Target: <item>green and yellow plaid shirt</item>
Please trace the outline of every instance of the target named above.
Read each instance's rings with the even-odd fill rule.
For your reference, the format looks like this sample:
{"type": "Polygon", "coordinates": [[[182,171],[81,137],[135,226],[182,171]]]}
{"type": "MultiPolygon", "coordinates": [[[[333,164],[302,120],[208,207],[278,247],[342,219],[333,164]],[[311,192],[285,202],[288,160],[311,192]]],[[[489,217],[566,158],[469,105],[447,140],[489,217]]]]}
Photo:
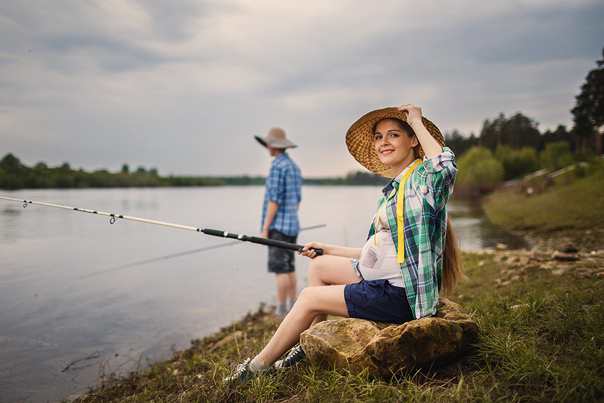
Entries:
{"type": "MultiPolygon", "coordinates": [[[[446,205],[453,190],[457,169],[453,152],[448,147],[443,147],[443,152],[434,158],[424,160],[412,173],[405,184],[404,195],[404,230],[405,262],[400,264],[409,304],[416,319],[434,315],[439,301],[438,295],[442,274],[442,262],[445,242],[447,219],[446,205]]],[[[378,209],[387,199],[386,213],[394,243],[398,252],[398,240],[399,232],[396,214],[397,197],[390,197],[393,191],[398,191],[399,182],[409,168],[407,168],[383,189],[384,196],[379,200],[378,209]]],[[[374,236],[375,230],[372,223],[368,237],[374,236]]]]}

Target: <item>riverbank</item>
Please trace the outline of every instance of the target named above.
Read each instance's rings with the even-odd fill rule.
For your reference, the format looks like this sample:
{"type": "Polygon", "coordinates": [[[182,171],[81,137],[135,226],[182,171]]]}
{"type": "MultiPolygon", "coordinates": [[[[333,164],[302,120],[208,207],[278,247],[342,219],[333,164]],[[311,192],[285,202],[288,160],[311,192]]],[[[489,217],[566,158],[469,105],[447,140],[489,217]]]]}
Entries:
{"type": "Polygon", "coordinates": [[[174,355],[172,359],[155,365],[146,371],[121,380],[105,373],[99,379],[99,388],[76,399],[80,402],[190,402],[213,401],[221,402],[254,401],[410,401],[433,402],[531,401],[542,402],[560,401],[591,402],[604,400],[604,334],[604,247],[602,243],[602,214],[595,206],[602,206],[601,175],[571,180],[565,179],[528,193],[521,187],[500,190],[487,199],[485,206],[494,221],[530,235],[538,247],[530,251],[497,250],[463,254],[463,260],[469,280],[460,285],[451,299],[472,315],[480,329],[479,338],[471,353],[459,361],[444,367],[420,370],[385,380],[377,380],[340,371],[320,371],[307,364],[243,386],[228,386],[221,381],[244,359],[257,353],[266,343],[279,324],[265,305],[210,337],[193,341],[191,347],[174,355]]]}
{"type": "Polygon", "coordinates": [[[604,167],[600,160],[599,165],[594,161],[591,168],[578,168],[574,171],[568,171],[554,177],[537,176],[510,186],[504,187],[486,197],[483,206],[491,220],[511,231],[520,232],[532,238],[539,249],[554,249],[570,242],[580,246],[584,250],[601,247],[604,242],[604,215],[601,211],[604,204],[604,167]]]}

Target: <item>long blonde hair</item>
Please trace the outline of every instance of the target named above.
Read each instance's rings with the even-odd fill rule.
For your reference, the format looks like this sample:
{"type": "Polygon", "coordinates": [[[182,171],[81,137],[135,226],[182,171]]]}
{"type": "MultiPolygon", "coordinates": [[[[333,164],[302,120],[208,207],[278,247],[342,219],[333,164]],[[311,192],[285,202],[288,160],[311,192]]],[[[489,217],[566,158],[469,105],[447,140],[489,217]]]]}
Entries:
{"type": "Polygon", "coordinates": [[[447,222],[446,237],[442,269],[442,281],[441,288],[444,294],[452,295],[455,288],[458,282],[467,278],[463,273],[463,269],[459,244],[449,216],[447,214],[447,222]]]}

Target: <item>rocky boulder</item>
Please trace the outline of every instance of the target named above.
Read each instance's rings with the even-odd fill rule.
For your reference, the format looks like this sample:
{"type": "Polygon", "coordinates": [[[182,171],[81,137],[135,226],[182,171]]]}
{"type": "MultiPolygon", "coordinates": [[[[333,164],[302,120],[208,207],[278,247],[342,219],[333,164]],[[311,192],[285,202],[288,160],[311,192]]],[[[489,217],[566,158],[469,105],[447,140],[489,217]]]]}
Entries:
{"type": "Polygon", "coordinates": [[[327,369],[338,368],[347,369],[357,373],[367,371],[371,377],[388,377],[398,372],[425,366],[441,364],[455,360],[462,356],[477,336],[478,327],[467,314],[463,313],[458,305],[448,300],[441,298],[436,315],[398,325],[349,318],[324,321],[303,332],[300,339],[301,346],[313,364],[327,369]]]}

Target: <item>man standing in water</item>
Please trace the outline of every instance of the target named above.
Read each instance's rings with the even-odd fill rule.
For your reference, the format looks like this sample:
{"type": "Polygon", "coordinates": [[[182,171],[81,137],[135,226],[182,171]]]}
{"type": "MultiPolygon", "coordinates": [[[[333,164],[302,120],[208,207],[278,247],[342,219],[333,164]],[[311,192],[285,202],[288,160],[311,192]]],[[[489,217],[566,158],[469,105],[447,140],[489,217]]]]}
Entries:
{"type": "MultiPolygon", "coordinates": [[[[298,209],[301,198],[302,177],[299,168],[287,153],[285,149],[297,146],[286,138],[285,133],[281,128],[272,128],[264,138],[255,135],[256,140],[266,148],[274,159],[271,164],[270,171],[267,178],[263,208],[261,237],[295,243],[300,229],[298,215],[298,209]]],[[[297,299],[297,279],[295,271],[295,252],[280,248],[268,247],[268,272],[276,273],[277,287],[277,302],[276,317],[284,317],[289,311],[297,299]]]]}

